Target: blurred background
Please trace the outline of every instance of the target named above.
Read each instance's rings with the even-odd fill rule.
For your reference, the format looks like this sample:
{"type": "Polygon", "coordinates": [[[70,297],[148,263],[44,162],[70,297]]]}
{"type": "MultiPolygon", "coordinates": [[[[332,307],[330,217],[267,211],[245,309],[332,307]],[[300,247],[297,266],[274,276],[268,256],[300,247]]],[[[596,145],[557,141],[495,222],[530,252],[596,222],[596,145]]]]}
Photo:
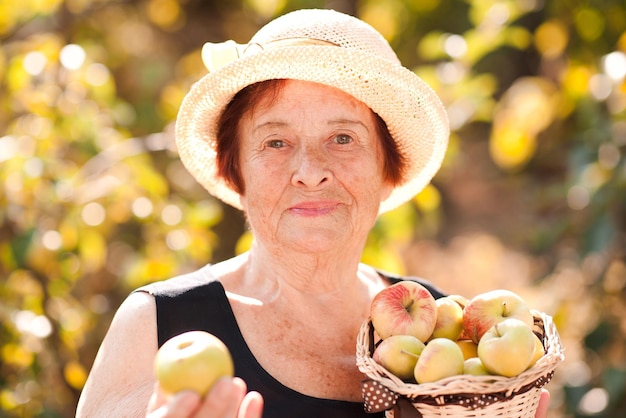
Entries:
{"type": "Polygon", "coordinates": [[[276,16],[297,8],[332,8],[360,17],[381,31],[404,62],[437,90],[450,114],[452,133],[446,162],[430,186],[412,201],[381,217],[369,240],[363,261],[390,272],[423,276],[449,292],[470,296],[497,287],[517,291],[535,308],[553,315],[566,349],[566,357],[549,386],[552,393],[551,417],[625,417],[626,411],[626,4],[621,0],[233,0],[0,0],[0,417],[71,417],[98,347],[117,307],[132,289],[146,283],[167,278],[246,250],[250,240],[241,214],[213,199],[188,175],[177,158],[172,129],[178,106],[187,89],[206,72],[199,55],[203,42],[232,39],[244,44],[257,29],[276,16]]]}

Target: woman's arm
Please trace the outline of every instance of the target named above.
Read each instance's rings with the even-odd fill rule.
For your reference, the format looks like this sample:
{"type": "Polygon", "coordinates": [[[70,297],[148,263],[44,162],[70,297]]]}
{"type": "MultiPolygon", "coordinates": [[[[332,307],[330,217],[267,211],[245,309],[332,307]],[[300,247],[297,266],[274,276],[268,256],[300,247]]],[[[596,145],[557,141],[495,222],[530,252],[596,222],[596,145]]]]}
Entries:
{"type": "Polygon", "coordinates": [[[137,292],[130,295],[122,304],[116,313],[97,355],[93,366],[79,400],[76,416],[93,418],[118,416],[133,417],[146,416],[147,407],[155,384],[153,369],[153,360],[157,350],[156,310],[154,298],[147,293],[137,292]]]}
{"type": "Polygon", "coordinates": [[[247,392],[245,382],[238,378],[223,378],[202,400],[197,394],[190,392],[180,393],[168,400],[158,389],[154,375],[153,364],[157,349],[156,305],[153,296],[143,292],[137,292],[130,295],[119,308],[99,350],[87,381],[80,398],[76,414],[76,418],[121,417],[145,417],[148,412],[150,417],[160,418],[205,417],[224,417],[261,418],[264,401],[258,392],[247,392]]]}

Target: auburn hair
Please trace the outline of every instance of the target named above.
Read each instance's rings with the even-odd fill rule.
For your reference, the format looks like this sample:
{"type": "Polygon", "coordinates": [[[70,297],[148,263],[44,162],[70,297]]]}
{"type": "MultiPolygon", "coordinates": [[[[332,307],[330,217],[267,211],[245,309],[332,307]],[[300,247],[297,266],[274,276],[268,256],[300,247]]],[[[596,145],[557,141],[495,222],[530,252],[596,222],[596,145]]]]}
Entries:
{"type": "MultiPolygon", "coordinates": [[[[267,99],[272,103],[279,95],[287,79],[273,79],[252,84],[239,91],[227,105],[218,122],[217,141],[216,147],[217,173],[234,191],[241,195],[245,192],[245,185],[242,178],[240,163],[239,122],[248,112],[252,112],[261,101],[267,99]]],[[[402,183],[405,167],[405,158],[398,148],[397,144],[391,135],[384,120],[374,112],[376,127],[383,153],[384,162],[383,167],[383,178],[394,186],[402,183]]]]}

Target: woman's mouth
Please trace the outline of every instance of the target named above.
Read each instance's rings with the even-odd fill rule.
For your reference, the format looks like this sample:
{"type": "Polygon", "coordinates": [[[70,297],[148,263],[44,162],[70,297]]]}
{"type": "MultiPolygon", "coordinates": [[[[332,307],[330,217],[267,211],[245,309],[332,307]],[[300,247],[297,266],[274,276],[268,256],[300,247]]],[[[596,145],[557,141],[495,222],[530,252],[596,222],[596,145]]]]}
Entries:
{"type": "Polygon", "coordinates": [[[337,207],[339,203],[335,201],[317,201],[313,202],[305,202],[299,203],[291,207],[290,210],[292,213],[303,216],[312,217],[325,215],[330,213],[334,211],[337,207]]]}

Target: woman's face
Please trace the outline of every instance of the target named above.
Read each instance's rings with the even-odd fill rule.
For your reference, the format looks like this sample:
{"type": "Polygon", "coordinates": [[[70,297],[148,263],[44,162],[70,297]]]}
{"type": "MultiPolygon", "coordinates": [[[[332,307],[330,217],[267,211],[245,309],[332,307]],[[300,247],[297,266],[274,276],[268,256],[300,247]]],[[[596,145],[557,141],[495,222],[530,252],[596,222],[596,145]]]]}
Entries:
{"type": "Polygon", "coordinates": [[[309,82],[287,80],[277,97],[271,100],[264,98],[257,107],[242,118],[239,128],[241,173],[246,189],[241,201],[256,239],[266,245],[285,246],[307,252],[319,252],[337,248],[348,249],[350,245],[362,246],[377,216],[381,201],[389,195],[392,187],[383,180],[383,155],[373,113],[367,106],[338,89],[309,82]]]}

